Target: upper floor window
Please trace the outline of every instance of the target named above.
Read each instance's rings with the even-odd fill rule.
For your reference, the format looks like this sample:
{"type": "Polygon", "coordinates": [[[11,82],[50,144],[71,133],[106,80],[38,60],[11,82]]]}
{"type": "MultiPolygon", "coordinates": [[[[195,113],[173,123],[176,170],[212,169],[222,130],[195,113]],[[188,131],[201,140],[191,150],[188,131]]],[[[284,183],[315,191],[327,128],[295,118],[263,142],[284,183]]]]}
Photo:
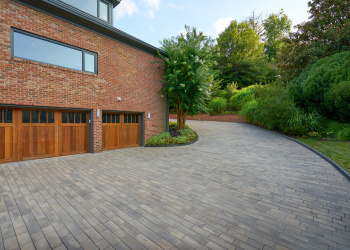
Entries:
{"type": "Polygon", "coordinates": [[[108,22],[109,18],[109,6],[110,6],[108,2],[101,0],[60,0],[68,4],[86,12],[103,20],[107,22],[108,22]]]}
{"type": "Polygon", "coordinates": [[[29,33],[13,29],[13,34],[12,49],[14,57],[17,57],[45,63],[64,67],[93,73],[97,74],[97,54],[80,48],[75,47],[29,33]]]}

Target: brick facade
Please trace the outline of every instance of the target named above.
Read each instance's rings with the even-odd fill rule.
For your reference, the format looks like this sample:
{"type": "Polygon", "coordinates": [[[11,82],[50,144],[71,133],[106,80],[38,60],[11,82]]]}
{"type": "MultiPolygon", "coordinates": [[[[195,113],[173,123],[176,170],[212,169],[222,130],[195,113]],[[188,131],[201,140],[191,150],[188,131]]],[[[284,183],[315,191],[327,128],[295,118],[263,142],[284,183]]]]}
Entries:
{"type": "Polygon", "coordinates": [[[161,97],[162,78],[163,74],[158,64],[151,64],[157,59],[152,55],[75,25],[10,0],[0,0],[0,104],[7,104],[89,109],[93,109],[93,152],[100,152],[102,148],[102,116],[96,118],[96,109],[107,110],[145,112],[145,140],[158,133],[165,131],[166,111],[166,99],[161,97]],[[16,28],[58,41],[98,53],[98,75],[32,61],[11,57],[11,28],[16,28]],[[121,97],[122,101],[117,103],[117,97],[121,97]],[[151,113],[151,118],[147,119],[147,113],[151,113]]]}

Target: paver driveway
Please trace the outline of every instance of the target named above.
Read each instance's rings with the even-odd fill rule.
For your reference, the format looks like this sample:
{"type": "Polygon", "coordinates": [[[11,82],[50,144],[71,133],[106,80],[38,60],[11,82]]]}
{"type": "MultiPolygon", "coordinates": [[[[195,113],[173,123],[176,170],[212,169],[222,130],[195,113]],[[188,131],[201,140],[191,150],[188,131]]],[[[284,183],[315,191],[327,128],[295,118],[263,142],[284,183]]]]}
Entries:
{"type": "Polygon", "coordinates": [[[198,131],[200,138],[197,143],[187,146],[167,148],[137,148],[93,154],[89,154],[4,164],[0,166],[0,224],[1,228],[0,249],[33,249],[64,248],[73,249],[115,248],[120,249],[169,249],[173,248],[186,249],[239,249],[350,249],[350,183],[324,160],[298,144],[276,135],[245,124],[189,121],[190,125],[198,131]]]}

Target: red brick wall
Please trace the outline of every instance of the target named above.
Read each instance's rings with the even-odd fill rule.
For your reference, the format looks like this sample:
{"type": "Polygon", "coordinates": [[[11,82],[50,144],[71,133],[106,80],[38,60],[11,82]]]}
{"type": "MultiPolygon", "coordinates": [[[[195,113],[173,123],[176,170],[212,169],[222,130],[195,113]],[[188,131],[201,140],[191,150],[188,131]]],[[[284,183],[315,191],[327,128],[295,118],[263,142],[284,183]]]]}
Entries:
{"type": "Polygon", "coordinates": [[[158,64],[150,64],[155,60],[154,56],[66,22],[9,0],[0,0],[0,103],[5,104],[30,105],[73,108],[93,109],[94,118],[94,152],[102,151],[102,116],[96,118],[96,109],[109,110],[145,112],[145,140],[158,133],[165,131],[166,112],[165,107],[166,98],[161,98],[160,90],[162,85],[162,72],[158,64]],[[11,27],[23,30],[55,40],[98,53],[98,75],[93,74],[11,57],[11,40],[10,35],[11,27]],[[121,103],[116,101],[116,97],[122,97],[121,103]],[[151,119],[147,118],[147,112],[151,112],[151,119]]]}

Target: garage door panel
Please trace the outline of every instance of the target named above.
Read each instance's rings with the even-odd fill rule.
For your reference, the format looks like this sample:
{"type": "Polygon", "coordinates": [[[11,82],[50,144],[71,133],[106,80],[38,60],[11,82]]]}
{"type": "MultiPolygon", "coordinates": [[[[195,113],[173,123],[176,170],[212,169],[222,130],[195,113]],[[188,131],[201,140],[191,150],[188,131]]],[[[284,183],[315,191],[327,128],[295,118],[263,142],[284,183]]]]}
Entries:
{"type": "Polygon", "coordinates": [[[7,161],[11,160],[13,157],[13,128],[11,127],[0,127],[0,162],[7,161]]]}
{"type": "Polygon", "coordinates": [[[27,125],[22,127],[23,155],[24,159],[30,158],[41,157],[45,157],[54,155],[54,151],[55,139],[54,135],[55,127],[51,126],[35,126],[27,125]]]}
{"type": "Polygon", "coordinates": [[[116,148],[120,147],[120,140],[119,136],[120,130],[120,124],[109,124],[103,126],[103,148],[107,149],[108,148],[116,148]]]}
{"type": "Polygon", "coordinates": [[[77,124],[73,124],[71,125],[66,125],[62,126],[62,153],[63,155],[79,153],[84,153],[88,151],[87,145],[88,139],[88,128],[86,124],[82,124],[76,125],[77,124]]]}
{"type": "Polygon", "coordinates": [[[5,148],[6,150],[5,143],[5,127],[0,127],[0,159],[5,159],[5,148]]]}
{"type": "Polygon", "coordinates": [[[102,128],[103,136],[103,141],[102,145],[104,150],[120,148],[133,147],[140,145],[140,118],[138,114],[123,114],[107,113],[103,113],[103,130],[102,128]]]}

